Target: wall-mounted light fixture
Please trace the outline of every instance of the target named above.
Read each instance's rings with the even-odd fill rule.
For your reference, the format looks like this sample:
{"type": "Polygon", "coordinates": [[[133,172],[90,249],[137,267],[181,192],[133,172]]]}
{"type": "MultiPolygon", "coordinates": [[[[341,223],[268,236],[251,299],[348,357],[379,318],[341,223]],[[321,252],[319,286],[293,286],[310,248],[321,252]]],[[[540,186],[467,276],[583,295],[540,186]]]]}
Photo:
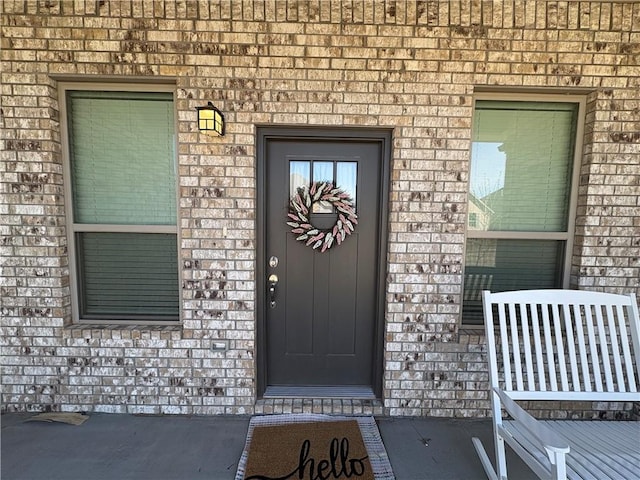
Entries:
{"type": "Polygon", "coordinates": [[[225,132],[225,122],[223,113],[210,102],[206,105],[208,106],[196,107],[198,114],[198,127],[200,132],[212,136],[223,136],[225,132]]]}

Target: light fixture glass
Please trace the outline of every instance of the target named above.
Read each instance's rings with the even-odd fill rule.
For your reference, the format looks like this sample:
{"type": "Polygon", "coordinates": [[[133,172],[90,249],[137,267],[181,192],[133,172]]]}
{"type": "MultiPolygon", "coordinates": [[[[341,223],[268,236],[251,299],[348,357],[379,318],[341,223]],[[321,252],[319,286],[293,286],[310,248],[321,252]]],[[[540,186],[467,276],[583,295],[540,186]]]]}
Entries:
{"type": "Polygon", "coordinates": [[[198,127],[200,132],[212,136],[223,136],[225,132],[225,122],[223,113],[210,102],[206,106],[196,107],[198,114],[198,127]]]}

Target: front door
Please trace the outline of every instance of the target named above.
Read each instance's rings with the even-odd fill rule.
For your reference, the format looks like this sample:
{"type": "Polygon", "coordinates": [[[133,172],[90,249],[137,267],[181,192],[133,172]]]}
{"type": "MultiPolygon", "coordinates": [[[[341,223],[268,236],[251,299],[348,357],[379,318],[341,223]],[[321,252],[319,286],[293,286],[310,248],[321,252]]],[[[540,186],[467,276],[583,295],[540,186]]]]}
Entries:
{"type": "Polygon", "coordinates": [[[380,378],[382,331],[381,299],[383,246],[381,224],[384,208],[385,149],[389,147],[386,134],[382,138],[314,136],[304,135],[263,135],[262,146],[265,206],[264,211],[263,298],[265,363],[265,395],[336,396],[373,396],[380,378]],[[297,212],[290,202],[295,195],[311,189],[313,195],[314,183],[317,190],[323,184],[330,184],[352,199],[357,223],[352,231],[343,225],[339,203],[311,201],[307,230],[294,232],[297,212]],[[324,242],[314,250],[309,234],[300,239],[310,229],[339,235],[341,242],[334,241],[323,253],[324,242]]]}

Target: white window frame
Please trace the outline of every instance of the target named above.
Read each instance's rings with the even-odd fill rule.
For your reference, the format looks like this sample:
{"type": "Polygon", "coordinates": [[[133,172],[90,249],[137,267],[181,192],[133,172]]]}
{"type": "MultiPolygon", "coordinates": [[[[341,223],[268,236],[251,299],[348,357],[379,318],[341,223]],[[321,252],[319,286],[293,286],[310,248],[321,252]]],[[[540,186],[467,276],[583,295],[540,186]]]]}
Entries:
{"type": "MultiPolygon", "coordinates": [[[[476,114],[476,102],[481,100],[512,102],[573,103],[578,105],[572,170],[568,209],[567,228],[565,232],[515,231],[489,231],[469,229],[468,222],[469,211],[465,223],[465,242],[462,294],[462,300],[460,316],[460,324],[465,328],[485,328],[480,324],[465,323],[463,311],[465,294],[464,289],[464,281],[465,277],[467,240],[472,239],[494,239],[498,240],[507,239],[532,240],[556,240],[565,242],[563,269],[561,278],[562,288],[569,288],[570,281],[578,195],[578,187],[583,151],[584,130],[586,106],[586,96],[571,94],[553,94],[478,92],[474,94],[472,120],[476,114]]],[[[467,192],[471,192],[471,180],[470,167],[467,192]]],[[[471,163],[471,153],[469,159],[469,167],[471,163]]],[[[472,140],[469,147],[472,148],[472,140]]]]}
{"type": "Polygon", "coordinates": [[[67,82],[61,81],[58,85],[63,167],[63,178],[67,232],[72,320],[73,324],[155,325],[180,325],[182,317],[182,302],[180,293],[182,281],[180,258],[180,248],[181,242],[179,225],[179,183],[177,161],[177,143],[178,121],[176,109],[176,101],[175,84],[156,84],[95,82],[67,82]],[[67,105],[67,92],[76,90],[93,91],[102,91],[155,92],[171,93],[173,97],[174,113],[174,143],[176,178],[175,194],[176,198],[176,225],[79,224],[74,222],[74,207],[73,202],[69,128],[67,105]],[[77,259],[76,234],[87,232],[122,233],[163,233],[176,235],[178,276],[177,284],[179,303],[177,320],[154,320],[152,315],[133,318],[89,319],[81,317],[79,276],[77,259]]]}

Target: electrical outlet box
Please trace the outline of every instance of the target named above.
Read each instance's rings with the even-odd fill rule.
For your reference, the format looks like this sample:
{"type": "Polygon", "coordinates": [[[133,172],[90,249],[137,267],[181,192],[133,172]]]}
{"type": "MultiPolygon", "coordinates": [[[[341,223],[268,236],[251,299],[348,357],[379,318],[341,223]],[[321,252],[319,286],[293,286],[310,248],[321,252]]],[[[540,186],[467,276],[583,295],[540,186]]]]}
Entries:
{"type": "Polygon", "coordinates": [[[211,345],[211,350],[214,351],[224,351],[228,350],[229,346],[229,344],[228,340],[214,340],[211,345]]]}

